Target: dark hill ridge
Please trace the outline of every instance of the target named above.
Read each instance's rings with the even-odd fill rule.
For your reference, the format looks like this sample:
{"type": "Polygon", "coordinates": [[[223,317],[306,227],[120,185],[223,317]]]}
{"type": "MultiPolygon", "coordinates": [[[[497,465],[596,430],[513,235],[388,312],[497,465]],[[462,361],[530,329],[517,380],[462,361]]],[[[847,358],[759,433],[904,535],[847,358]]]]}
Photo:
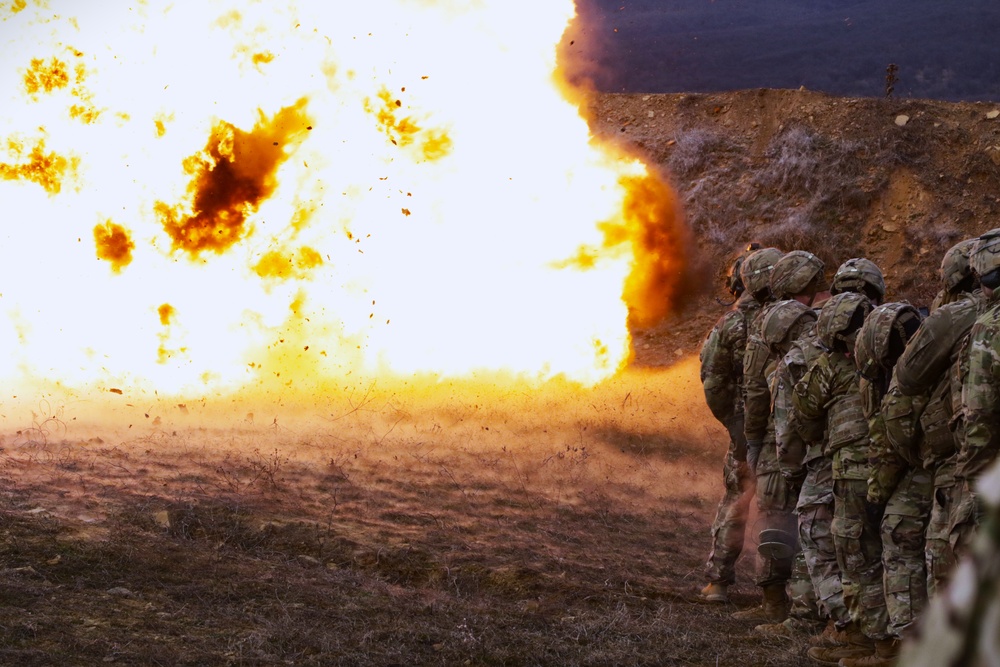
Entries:
{"type": "Polygon", "coordinates": [[[1000,100],[1000,65],[996,58],[996,36],[1000,31],[1000,4],[992,0],[970,0],[959,5],[931,0],[883,0],[879,2],[836,0],[803,3],[786,0],[677,0],[666,4],[660,0],[576,0],[579,17],[567,35],[583,58],[580,75],[592,81],[596,89],[607,92],[702,92],[754,88],[807,88],[840,95],[881,96],[885,93],[885,69],[890,62],[899,65],[895,96],[952,100],[1000,100]]]}
{"type": "MultiPolygon", "coordinates": [[[[750,239],[786,249],[800,248],[816,253],[826,262],[829,277],[842,260],[866,255],[884,269],[891,301],[903,299],[919,305],[929,303],[938,287],[937,269],[944,252],[956,242],[1000,225],[1000,104],[871,98],[842,98],[804,90],[758,89],[716,94],[598,94],[590,101],[591,125],[596,135],[615,140],[643,156],[651,167],[663,170],[678,192],[693,239],[691,270],[703,274],[705,285],[718,285],[729,257],[750,239]]],[[[701,337],[723,310],[713,297],[725,295],[718,291],[695,296],[679,315],[647,332],[636,332],[637,362],[657,365],[695,351],[701,337]]]]}

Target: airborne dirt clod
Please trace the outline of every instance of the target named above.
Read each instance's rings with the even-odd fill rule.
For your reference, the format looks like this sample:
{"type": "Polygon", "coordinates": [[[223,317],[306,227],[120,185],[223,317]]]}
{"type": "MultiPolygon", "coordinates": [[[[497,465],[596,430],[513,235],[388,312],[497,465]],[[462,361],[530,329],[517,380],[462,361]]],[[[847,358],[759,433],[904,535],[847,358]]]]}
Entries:
{"type": "MultiPolygon", "coordinates": [[[[752,525],[730,604],[710,605],[697,602],[727,441],[705,406],[698,380],[697,345],[724,308],[708,288],[667,320],[634,334],[635,362],[627,372],[590,390],[559,386],[480,388],[450,385],[450,397],[374,388],[363,397],[331,396],[306,417],[282,414],[269,424],[254,424],[247,405],[228,423],[206,426],[195,409],[157,417],[155,425],[88,430],[70,406],[53,419],[3,434],[0,476],[0,664],[35,665],[804,665],[805,639],[764,639],[729,614],[754,605],[752,525]]],[[[666,171],[682,199],[694,240],[689,265],[707,286],[719,284],[725,258],[748,240],[812,250],[832,267],[851,256],[866,254],[884,268],[891,297],[926,303],[936,289],[935,266],[951,243],[994,226],[1000,192],[1000,122],[988,118],[992,105],[834,98],[804,91],[763,90],[713,95],[601,95],[590,103],[594,133],[621,143],[666,171]]]]}

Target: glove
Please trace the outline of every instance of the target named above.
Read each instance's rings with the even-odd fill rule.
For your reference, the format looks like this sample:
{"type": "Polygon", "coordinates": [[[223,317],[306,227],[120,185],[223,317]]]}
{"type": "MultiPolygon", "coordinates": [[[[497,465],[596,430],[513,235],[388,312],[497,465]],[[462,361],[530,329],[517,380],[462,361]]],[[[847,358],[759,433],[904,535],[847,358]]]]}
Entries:
{"type": "Polygon", "coordinates": [[[744,417],[743,413],[737,413],[724,422],[732,442],[734,457],[737,461],[744,461],[746,458],[746,440],[744,432],[744,417]]]}
{"type": "Polygon", "coordinates": [[[763,446],[763,441],[753,440],[754,441],[747,440],[747,462],[750,470],[755,476],[759,459],[763,446]]]}
{"type": "Polygon", "coordinates": [[[885,506],[886,505],[877,503],[871,502],[866,498],[864,505],[866,518],[868,525],[876,528],[880,526],[884,514],[885,506]]]}

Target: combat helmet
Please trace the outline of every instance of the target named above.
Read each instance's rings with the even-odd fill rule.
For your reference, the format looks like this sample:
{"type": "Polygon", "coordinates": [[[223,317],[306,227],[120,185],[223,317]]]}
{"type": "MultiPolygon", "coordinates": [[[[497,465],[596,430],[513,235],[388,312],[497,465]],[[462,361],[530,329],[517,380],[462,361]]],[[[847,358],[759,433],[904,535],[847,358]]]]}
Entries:
{"type": "Polygon", "coordinates": [[[770,276],[769,283],[772,294],[779,299],[784,299],[796,295],[805,293],[810,286],[815,281],[817,286],[822,277],[825,264],[815,255],[805,250],[793,250],[782,257],[776,262],[770,276]]]}
{"type": "Polygon", "coordinates": [[[943,257],[939,272],[945,290],[950,293],[960,291],[962,284],[968,284],[973,274],[969,258],[978,239],[973,238],[962,241],[948,250],[943,257]]]}
{"type": "Polygon", "coordinates": [[[783,255],[782,251],[776,248],[769,247],[757,250],[747,256],[740,268],[741,279],[747,291],[756,299],[762,303],[767,297],[769,288],[769,281],[771,273],[775,264],[783,255]]]}
{"type": "Polygon", "coordinates": [[[1000,288],[1000,228],[989,231],[977,238],[970,254],[969,262],[974,272],[979,275],[981,283],[985,288],[994,289],[1000,288]]]}
{"type": "Polygon", "coordinates": [[[857,292],[865,294],[874,302],[880,302],[884,297],[886,288],[882,271],[871,261],[865,258],[852,258],[844,262],[838,269],[833,278],[830,291],[833,296],[845,292],[857,292]]]}
{"type": "Polygon", "coordinates": [[[751,242],[747,246],[735,259],[731,265],[726,277],[726,285],[728,290],[734,297],[738,298],[744,291],[745,287],[740,274],[741,265],[748,255],[762,247],[758,242],[751,242]]]}
{"type": "Polygon", "coordinates": [[[866,317],[872,310],[873,306],[870,300],[866,295],[856,292],[841,292],[828,300],[822,307],[817,322],[817,333],[823,346],[830,350],[838,349],[845,352],[854,350],[857,333],[862,326],[866,317]]]}
{"type": "Polygon", "coordinates": [[[867,317],[857,338],[854,350],[856,364],[861,375],[872,382],[887,379],[896,362],[903,352],[907,343],[919,327],[921,320],[920,312],[913,306],[904,302],[897,302],[877,306],[867,317]]]}
{"type": "Polygon", "coordinates": [[[817,316],[815,311],[799,301],[793,300],[784,300],[773,305],[768,311],[764,317],[761,330],[764,341],[770,349],[775,350],[782,348],[782,344],[792,338],[797,338],[804,329],[816,321],[817,316]]]}

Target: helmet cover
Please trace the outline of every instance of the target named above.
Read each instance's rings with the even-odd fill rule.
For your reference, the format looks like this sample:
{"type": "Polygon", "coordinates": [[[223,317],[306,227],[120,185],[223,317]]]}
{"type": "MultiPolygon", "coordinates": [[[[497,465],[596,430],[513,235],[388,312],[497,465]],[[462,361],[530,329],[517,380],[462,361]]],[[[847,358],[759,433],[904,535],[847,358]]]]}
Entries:
{"type": "Polygon", "coordinates": [[[824,264],[815,254],[802,250],[795,250],[786,254],[776,262],[770,276],[770,288],[773,295],[778,299],[788,298],[805,292],[811,283],[823,274],[824,264]]]}
{"type": "Polygon", "coordinates": [[[844,292],[865,292],[866,285],[880,299],[884,297],[886,288],[882,271],[871,261],[865,258],[853,258],[844,262],[838,269],[833,278],[830,292],[834,295],[844,292]]]}
{"type": "Polygon", "coordinates": [[[756,296],[764,290],[769,289],[769,281],[771,273],[775,264],[783,255],[782,251],[776,248],[770,247],[757,250],[750,254],[741,265],[740,272],[741,278],[745,287],[751,294],[756,296]]]}

